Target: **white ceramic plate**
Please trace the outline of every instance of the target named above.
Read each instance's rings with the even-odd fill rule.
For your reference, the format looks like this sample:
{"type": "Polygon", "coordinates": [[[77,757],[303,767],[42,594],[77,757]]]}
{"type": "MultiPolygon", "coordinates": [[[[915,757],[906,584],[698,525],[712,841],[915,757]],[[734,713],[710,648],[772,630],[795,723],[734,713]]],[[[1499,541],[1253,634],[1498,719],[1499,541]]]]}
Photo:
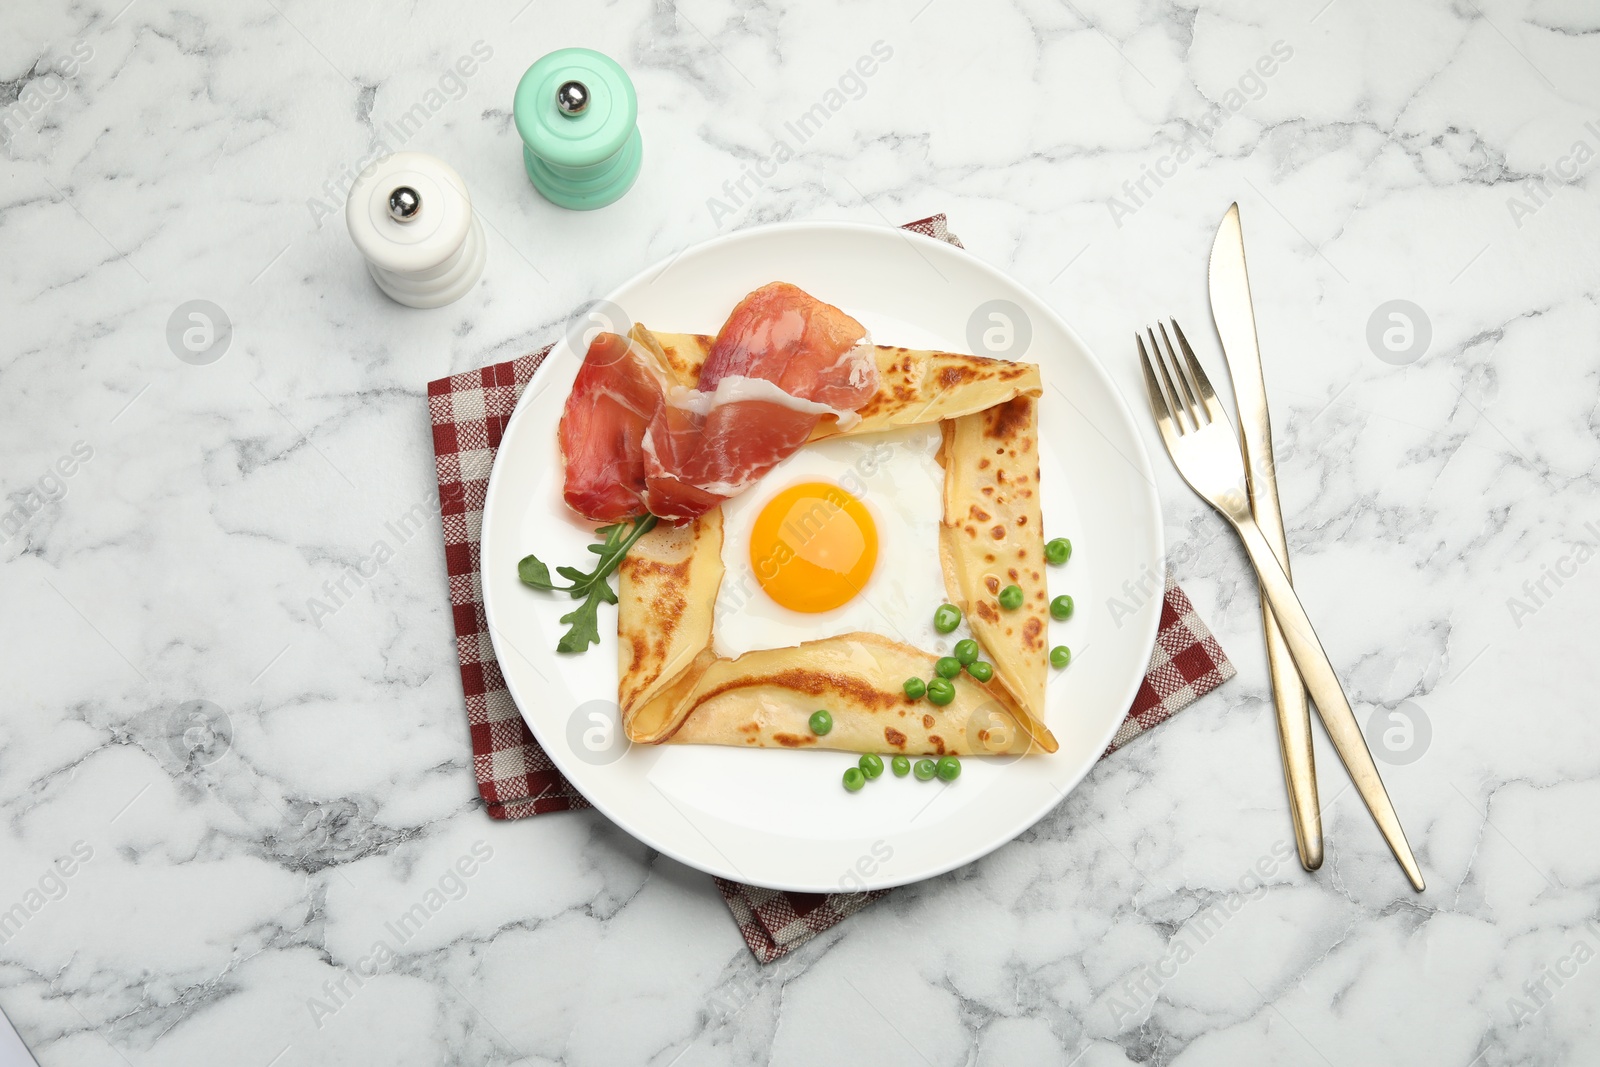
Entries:
{"type": "Polygon", "coordinates": [[[547,563],[589,565],[591,530],[563,506],[556,424],[581,358],[564,339],[538,371],[505,433],[490,482],[483,518],[482,582],[494,648],[511,693],[533,733],[568,779],[608,817],[652,848],[711,874],[770,888],[820,892],[894,886],[930,877],[977,859],[1020,834],[1063,799],[1099,758],[1131,704],[1153,648],[1161,604],[1161,522],[1148,459],[1125,402],[1081,340],[1042,301],[970,254],[940,241],[885,227],[823,222],[762,227],[711,240],[626,282],[608,298],[626,316],[663,332],[714,333],[743,294],[772,280],[789,281],[860,319],[878,343],[969,352],[969,321],[982,304],[1003,299],[1021,309],[1032,331],[1028,349],[1011,353],[1042,367],[1042,493],[1046,532],[1072,537],[1071,562],[1048,572],[1052,594],[1070,592],[1078,607],[1071,621],[1052,624],[1051,644],[1069,644],[1075,660],[1049,682],[1047,721],[1061,743],[1059,752],[1000,764],[969,758],[953,785],[884,776],[853,795],[838,784],[850,754],[689,746],[626,746],[617,725],[615,607],[601,608],[601,645],[577,656],[553,652],[572,601],[527,589],[517,580],[516,561],[532,551],[547,563]],[[1149,595],[1129,597],[1123,583],[1143,580],[1149,595]],[[1113,595],[1134,612],[1110,609],[1113,595]]]}

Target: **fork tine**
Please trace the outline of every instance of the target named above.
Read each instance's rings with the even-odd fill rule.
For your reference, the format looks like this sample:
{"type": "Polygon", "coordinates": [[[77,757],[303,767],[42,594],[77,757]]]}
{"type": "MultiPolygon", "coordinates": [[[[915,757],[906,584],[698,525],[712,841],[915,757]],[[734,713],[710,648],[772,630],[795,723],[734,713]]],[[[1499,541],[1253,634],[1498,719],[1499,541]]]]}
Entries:
{"type": "Polygon", "coordinates": [[[1195,416],[1197,428],[1202,422],[1210,423],[1211,419],[1201,400],[1201,392],[1185,371],[1183,360],[1178,356],[1164,325],[1158,323],[1165,355],[1184,394],[1187,408],[1195,416]]]}
{"type": "Polygon", "coordinates": [[[1191,373],[1197,385],[1211,421],[1221,421],[1226,417],[1212,386],[1200,365],[1192,349],[1177,322],[1174,318],[1171,322],[1191,373]]]}
{"type": "Polygon", "coordinates": [[[1155,361],[1160,366],[1160,375],[1170,402],[1177,431],[1180,435],[1190,432],[1183,418],[1185,413],[1195,429],[1200,428],[1198,413],[1190,404],[1176,386],[1171,376],[1167,359],[1163,354],[1153,331],[1147,328],[1146,333],[1149,337],[1155,361]]]}
{"type": "Polygon", "coordinates": [[[1142,339],[1136,331],[1135,336],[1148,398],[1160,432],[1164,442],[1170,451],[1174,435],[1172,413],[1168,402],[1157,381],[1142,339]]]}

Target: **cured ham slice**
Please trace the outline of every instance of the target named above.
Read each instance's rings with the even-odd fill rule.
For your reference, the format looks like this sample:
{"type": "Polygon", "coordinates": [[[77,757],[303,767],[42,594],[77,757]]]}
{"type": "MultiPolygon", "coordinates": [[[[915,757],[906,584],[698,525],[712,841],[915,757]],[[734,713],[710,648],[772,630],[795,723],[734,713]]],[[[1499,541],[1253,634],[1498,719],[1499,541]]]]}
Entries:
{"type": "Polygon", "coordinates": [[[646,503],[651,513],[672,521],[695,518],[742,491],[803,445],[822,417],[853,418],[854,414],[792,396],[766,379],[732,376],[723,378],[711,392],[678,388],[646,430],[643,445],[647,482],[646,503]]]}
{"type": "Polygon", "coordinates": [[[558,442],[565,461],[564,500],[574,511],[596,522],[617,522],[645,512],[643,497],[646,475],[642,445],[645,432],[663,404],[670,383],[648,350],[614,333],[598,333],[593,340],[568,397],[558,429],[558,442]]]}
{"type": "Polygon", "coordinates": [[[877,389],[877,366],[863,327],[848,315],[783,282],[751,292],[736,308],[714,342],[693,389],[675,383],[662,353],[615,334],[598,334],[585,357],[562,416],[558,439],[566,461],[565,498],[569,506],[590,520],[611,522],[648,512],[672,523],[697,518],[739,493],[804,444],[825,417],[845,427],[859,420],[855,412],[877,389]]]}
{"type": "Polygon", "coordinates": [[[757,378],[772,382],[791,396],[854,412],[877,390],[876,363],[872,349],[864,343],[866,328],[839,309],[817,300],[790,283],[774,282],[751,293],[740,302],[718,334],[701,369],[698,388],[708,392],[730,375],[757,378]]]}

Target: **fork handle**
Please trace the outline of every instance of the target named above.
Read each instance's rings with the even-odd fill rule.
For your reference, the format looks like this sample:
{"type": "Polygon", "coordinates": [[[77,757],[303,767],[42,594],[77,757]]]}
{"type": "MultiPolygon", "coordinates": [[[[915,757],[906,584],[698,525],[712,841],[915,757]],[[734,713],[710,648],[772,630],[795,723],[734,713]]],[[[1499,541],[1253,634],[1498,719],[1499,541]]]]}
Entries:
{"type": "Polygon", "coordinates": [[[1332,742],[1387,844],[1417,891],[1425,889],[1423,877],[1343,689],[1286,574],[1253,518],[1229,516],[1244,544],[1280,628],[1284,640],[1332,742]]]}

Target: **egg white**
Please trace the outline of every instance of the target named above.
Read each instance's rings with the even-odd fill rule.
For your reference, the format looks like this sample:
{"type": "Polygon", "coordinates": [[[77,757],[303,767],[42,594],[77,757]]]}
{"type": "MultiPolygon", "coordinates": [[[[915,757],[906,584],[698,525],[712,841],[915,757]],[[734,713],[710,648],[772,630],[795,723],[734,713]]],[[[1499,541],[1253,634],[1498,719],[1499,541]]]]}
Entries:
{"type": "Polygon", "coordinates": [[[818,442],[804,446],[742,494],[723,504],[724,536],[722,555],[725,572],[714,615],[714,651],[728,657],[759,649],[791,647],[805,641],[860,631],[880,634],[930,652],[947,653],[954,639],[937,633],[932,622],[935,610],[947,600],[938,551],[938,534],[945,473],[935,459],[941,438],[936,425],[818,442]],[[860,594],[834,610],[818,613],[794,612],[777,603],[762,588],[751,565],[750,534],[759,513],[775,495],[791,486],[809,481],[836,484],[862,501],[875,522],[878,540],[877,565],[860,594]]]}

